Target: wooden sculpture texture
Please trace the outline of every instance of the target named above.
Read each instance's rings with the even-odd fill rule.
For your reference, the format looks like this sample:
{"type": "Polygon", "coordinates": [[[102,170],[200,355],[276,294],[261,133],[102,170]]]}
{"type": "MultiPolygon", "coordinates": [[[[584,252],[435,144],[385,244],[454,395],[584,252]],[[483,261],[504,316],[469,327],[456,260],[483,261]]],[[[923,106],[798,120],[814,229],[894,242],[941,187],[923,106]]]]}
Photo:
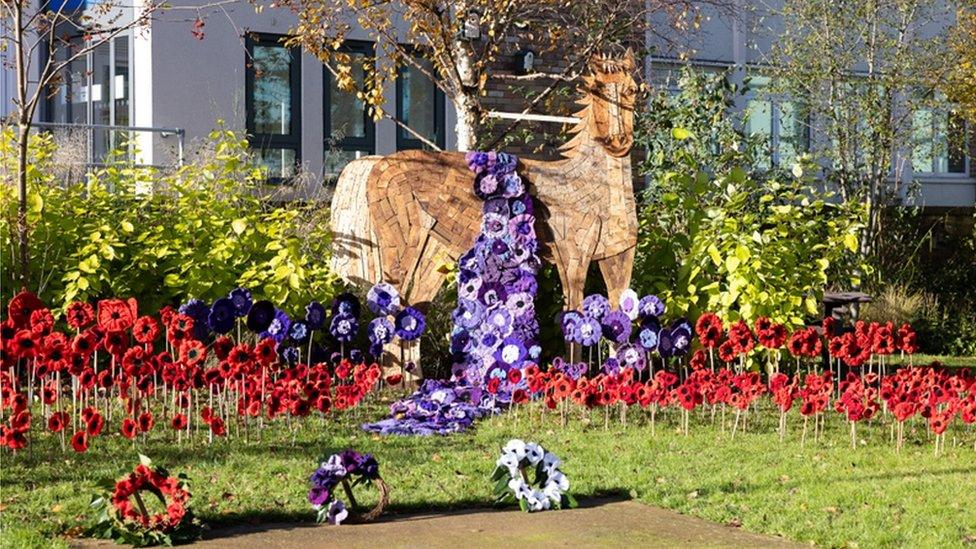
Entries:
{"type": "MultiPolygon", "coordinates": [[[[612,303],[617,303],[620,293],[629,287],[637,238],[637,222],[631,171],[630,152],[633,140],[633,110],[638,90],[632,76],[634,57],[629,53],[620,60],[599,56],[590,61],[590,74],[583,79],[578,124],[571,130],[573,137],[560,149],[564,158],[553,161],[520,160],[518,170],[536,203],[536,225],[541,257],[557,266],[567,307],[574,310],[581,306],[585,279],[590,262],[597,260],[612,303]]],[[[341,172],[332,204],[334,244],[332,267],[347,282],[369,285],[382,280],[397,286],[406,303],[423,307],[433,299],[445,277],[443,266],[455,260],[473,245],[482,221],[482,201],[473,194],[473,175],[467,167],[464,153],[413,150],[382,157],[369,157],[352,162],[341,172]]],[[[419,360],[419,347],[408,348],[405,360],[419,360]]]]}

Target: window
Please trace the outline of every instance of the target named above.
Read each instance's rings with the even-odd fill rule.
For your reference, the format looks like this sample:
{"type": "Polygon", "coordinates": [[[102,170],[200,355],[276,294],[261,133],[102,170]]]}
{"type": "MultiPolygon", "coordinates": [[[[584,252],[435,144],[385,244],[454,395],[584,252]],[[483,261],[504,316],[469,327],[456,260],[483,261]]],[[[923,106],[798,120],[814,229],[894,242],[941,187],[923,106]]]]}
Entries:
{"type": "MultiPolygon", "coordinates": [[[[375,153],[375,130],[374,121],[367,111],[364,102],[356,93],[340,89],[337,80],[327,67],[323,67],[324,99],[324,178],[327,183],[333,183],[346,164],[351,160],[375,153]]],[[[356,90],[363,90],[366,82],[366,67],[373,65],[374,55],[372,44],[368,42],[347,41],[341,51],[351,56],[351,76],[356,90]]]]}
{"type": "MultiPolygon", "coordinates": [[[[443,94],[424,72],[434,74],[435,69],[429,61],[417,57],[413,59],[425,69],[422,71],[411,65],[400,66],[396,83],[396,110],[397,118],[415,132],[442,148],[445,146],[445,99],[443,94]]],[[[397,132],[397,150],[425,148],[426,144],[411,133],[398,125],[397,132]]]]}
{"type": "Polygon", "coordinates": [[[245,87],[246,127],[259,163],[266,169],[269,182],[276,183],[289,179],[295,175],[295,169],[301,158],[301,92],[300,51],[296,48],[288,48],[281,43],[282,35],[248,34],[246,40],[246,64],[245,87]]]}
{"type": "Polygon", "coordinates": [[[925,108],[916,110],[913,116],[912,170],[918,175],[966,175],[966,125],[964,120],[944,109],[925,108]]]}
{"type": "Polygon", "coordinates": [[[757,136],[764,145],[762,152],[756,160],[757,168],[768,169],[774,167],[791,167],[803,153],[809,150],[809,125],[802,104],[763,92],[770,82],[768,77],[752,77],[749,84],[753,96],[748,100],[745,111],[745,131],[747,135],[757,136]]]}
{"type": "MultiPolygon", "coordinates": [[[[129,126],[132,115],[131,111],[130,36],[122,35],[100,44],[91,51],[71,61],[65,69],[60,83],[48,100],[46,122],[66,124],[117,126],[129,126]]],[[[90,154],[90,162],[100,162],[110,150],[125,146],[130,136],[130,132],[100,128],[93,128],[84,132],[86,141],[85,146],[90,154]]],[[[67,59],[83,46],[81,37],[70,39],[70,44],[59,48],[56,53],[59,62],[67,59]]]]}

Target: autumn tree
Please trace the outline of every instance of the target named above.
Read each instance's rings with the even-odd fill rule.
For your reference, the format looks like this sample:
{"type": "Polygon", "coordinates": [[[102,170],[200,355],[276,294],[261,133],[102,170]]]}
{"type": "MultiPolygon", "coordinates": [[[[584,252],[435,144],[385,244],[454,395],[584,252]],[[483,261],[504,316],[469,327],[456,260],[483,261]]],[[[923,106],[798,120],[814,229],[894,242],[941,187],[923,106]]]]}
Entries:
{"type": "Polygon", "coordinates": [[[950,100],[955,104],[958,111],[972,123],[976,125],[976,0],[966,0],[956,11],[956,23],[950,33],[950,47],[955,64],[951,68],[947,78],[941,86],[950,100]]]}
{"type": "MultiPolygon", "coordinates": [[[[318,57],[333,74],[341,88],[358,93],[376,117],[382,116],[382,91],[396,76],[398,67],[408,65],[429,77],[455,106],[458,116],[456,131],[459,150],[474,148],[485,124],[488,112],[483,103],[490,82],[502,80],[514,83],[525,80],[546,79],[549,85],[529,100],[525,113],[533,109],[555,90],[577,79],[591,55],[638,44],[642,50],[645,33],[688,28],[698,23],[700,4],[724,5],[722,0],[695,2],[688,0],[441,0],[374,1],[348,0],[286,0],[285,5],[299,15],[293,41],[318,57]],[[500,57],[525,47],[530,47],[540,54],[553,53],[565,58],[565,68],[557,73],[504,74],[495,69],[500,57]],[[355,25],[372,34],[382,55],[365,67],[366,84],[358,89],[351,75],[351,57],[342,52],[342,43],[355,25]],[[654,18],[667,20],[672,29],[656,29],[649,23],[654,18]]],[[[510,132],[519,124],[516,120],[501,132],[510,132]]],[[[659,32],[673,40],[675,32],[659,32]]]]}
{"type": "Polygon", "coordinates": [[[58,2],[39,2],[35,0],[3,0],[0,10],[3,33],[0,44],[3,51],[12,53],[9,69],[13,71],[16,79],[12,123],[16,125],[16,183],[18,187],[18,210],[16,226],[20,276],[20,281],[26,288],[29,284],[29,256],[30,230],[27,219],[28,199],[29,140],[38,106],[59,89],[65,69],[74,62],[126,32],[144,27],[161,4],[149,1],[137,8],[129,4],[108,0],[86,5],[66,0],[58,2]],[[81,41],[71,39],[79,36],[83,37],[81,41]]]}
{"type": "Polygon", "coordinates": [[[883,235],[883,209],[900,203],[906,192],[906,170],[913,139],[913,121],[918,113],[943,111],[948,106],[938,92],[938,84],[945,81],[955,61],[949,50],[948,36],[954,20],[952,3],[930,0],[786,0],[776,14],[782,26],[771,30],[775,37],[769,58],[775,92],[789,95],[809,113],[808,121],[813,139],[813,154],[822,166],[825,180],[835,185],[843,198],[863,202],[867,212],[866,224],[858,245],[863,258],[871,257],[883,235]]]}

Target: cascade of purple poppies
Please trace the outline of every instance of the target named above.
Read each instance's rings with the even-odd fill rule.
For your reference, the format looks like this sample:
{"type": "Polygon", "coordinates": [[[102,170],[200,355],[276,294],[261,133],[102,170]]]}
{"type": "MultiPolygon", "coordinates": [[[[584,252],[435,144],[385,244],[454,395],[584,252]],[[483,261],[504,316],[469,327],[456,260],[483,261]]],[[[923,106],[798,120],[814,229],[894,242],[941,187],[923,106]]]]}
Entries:
{"type": "Polygon", "coordinates": [[[541,350],[538,344],[538,323],[535,316],[534,299],[537,292],[536,275],[539,267],[532,200],[516,171],[517,157],[503,153],[470,152],[466,157],[469,167],[475,174],[474,193],[484,201],[482,227],[472,249],[459,259],[458,304],[452,315],[454,326],[451,339],[451,348],[455,361],[452,380],[427,380],[413,394],[391,405],[389,418],[361,426],[367,431],[387,434],[410,435],[446,434],[466,430],[477,419],[495,412],[518,389],[526,389],[526,376],[514,374],[538,360],[541,350]]]}
{"type": "Polygon", "coordinates": [[[505,153],[485,152],[469,152],[466,156],[468,166],[475,175],[474,193],[484,201],[482,227],[473,247],[459,259],[458,290],[458,304],[452,315],[454,326],[451,338],[451,350],[455,361],[453,372],[455,379],[477,386],[485,386],[502,402],[508,402],[513,392],[527,384],[524,376],[508,374],[514,369],[520,369],[537,362],[541,350],[538,344],[539,328],[534,309],[539,264],[533,204],[522,178],[516,173],[517,157],[505,153]]]}

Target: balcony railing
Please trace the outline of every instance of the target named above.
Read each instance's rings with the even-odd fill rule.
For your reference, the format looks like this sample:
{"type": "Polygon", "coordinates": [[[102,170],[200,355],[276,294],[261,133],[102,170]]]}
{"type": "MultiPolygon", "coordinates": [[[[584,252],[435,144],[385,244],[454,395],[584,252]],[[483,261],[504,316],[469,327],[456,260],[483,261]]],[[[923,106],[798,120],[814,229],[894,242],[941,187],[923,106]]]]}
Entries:
{"type": "Polygon", "coordinates": [[[135,165],[141,167],[152,167],[164,169],[182,166],[184,162],[185,130],[181,128],[126,126],[98,124],[35,122],[34,126],[41,130],[67,134],[70,140],[75,134],[81,133],[84,137],[84,163],[87,170],[105,166],[108,155],[120,149],[126,151],[128,161],[138,159],[135,136],[139,134],[157,134],[164,138],[176,136],[176,157],[175,162],[167,164],[154,163],[150,164],[136,162],[135,165]]]}

